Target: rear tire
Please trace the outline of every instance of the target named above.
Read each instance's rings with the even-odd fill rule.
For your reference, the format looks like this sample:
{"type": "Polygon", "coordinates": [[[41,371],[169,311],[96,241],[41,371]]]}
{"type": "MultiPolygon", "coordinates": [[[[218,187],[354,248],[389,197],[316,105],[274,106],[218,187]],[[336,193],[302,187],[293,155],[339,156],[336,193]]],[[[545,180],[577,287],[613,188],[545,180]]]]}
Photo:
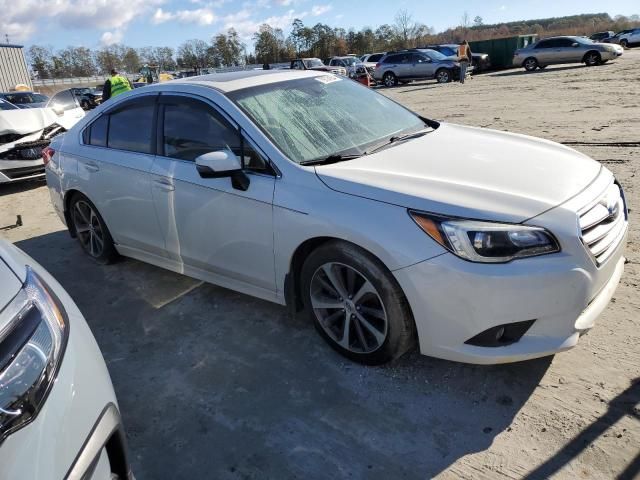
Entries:
{"type": "Polygon", "coordinates": [[[453,76],[450,70],[445,68],[440,68],[442,69],[437,70],[435,76],[437,83],[448,83],[452,81],[453,76]]]}
{"type": "Polygon", "coordinates": [[[539,67],[538,61],[533,57],[529,57],[523,61],[523,67],[524,67],[526,71],[533,71],[537,68],[539,67]]]}
{"type": "Polygon", "coordinates": [[[408,303],[400,287],[384,265],[376,258],[356,245],[340,241],[332,241],[321,246],[310,254],[302,267],[301,278],[304,309],[320,334],[331,347],[343,355],[359,363],[374,365],[385,363],[406,353],[415,343],[415,327],[408,303]]]}
{"type": "Polygon", "coordinates": [[[388,72],[384,74],[383,78],[383,82],[386,87],[393,87],[397,85],[398,84],[398,80],[396,76],[393,72],[388,72]]]}
{"type": "Polygon", "coordinates": [[[584,59],[584,63],[588,66],[595,66],[601,64],[602,60],[601,59],[601,55],[597,52],[589,52],[585,55],[584,59]]]}
{"type": "Polygon", "coordinates": [[[113,263],[118,257],[112,237],[105,223],[94,204],[84,195],[77,193],[72,198],[69,205],[69,216],[72,222],[71,228],[75,231],[76,236],[83,250],[96,262],[103,265],[113,263]]]}

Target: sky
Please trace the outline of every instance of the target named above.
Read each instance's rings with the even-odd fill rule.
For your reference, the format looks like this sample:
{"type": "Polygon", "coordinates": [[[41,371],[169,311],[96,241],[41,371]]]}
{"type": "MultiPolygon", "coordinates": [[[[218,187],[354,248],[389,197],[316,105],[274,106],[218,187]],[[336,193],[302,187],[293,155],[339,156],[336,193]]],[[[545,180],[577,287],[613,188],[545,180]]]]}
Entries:
{"type": "Polygon", "coordinates": [[[27,45],[51,45],[56,49],[68,46],[81,46],[95,48],[120,42],[133,47],[152,46],[165,46],[176,47],[186,40],[197,38],[205,40],[233,26],[250,48],[251,36],[262,23],[283,29],[286,35],[293,19],[300,18],[307,26],[320,22],[336,27],[359,29],[366,26],[374,28],[385,23],[392,24],[398,10],[405,9],[412,14],[414,20],[441,31],[459,24],[465,11],[472,20],[478,14],[486,24],[528,19],[553,17],[585,13],[601,13],[629,15],[640,13],[640,3],[636,0],[613,0],[608,2],[588,0],[538,0],[534,2],[519,0],[460,0],[449,2],[426,0],[398,1],[377,0],[103,0],[0,0],[0,41],[5,42],[7,34],[10,43],[27,45]]]}

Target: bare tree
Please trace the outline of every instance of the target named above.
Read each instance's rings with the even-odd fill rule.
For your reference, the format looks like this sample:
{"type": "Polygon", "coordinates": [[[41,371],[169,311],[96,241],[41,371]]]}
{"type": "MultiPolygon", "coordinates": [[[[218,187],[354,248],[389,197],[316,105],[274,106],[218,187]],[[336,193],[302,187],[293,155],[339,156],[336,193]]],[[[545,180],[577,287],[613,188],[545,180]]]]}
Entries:
{"type": "Polygon", "coordinates": [[[483,24],[483,18],[479,15],[475,17],[473,21],[475,27],[476,26],[482,26],[483,24]]]}
{"type": "Polygon", "coordinates": [[[403,9],[403,10],[398,11],[395,17],[395,29],[403,48],[407,48],[411,46],[410,43],[414,38],[416,27],[412,16],[407,10],[403,9]]]}
{"type": "Polygon", "coordinates": [[[465,29],[465,30],[469,28],[471,23],[470,18],[470,17],[467,11],[465,11],[462,16],[460,22],[460,26],[465,29]]]}

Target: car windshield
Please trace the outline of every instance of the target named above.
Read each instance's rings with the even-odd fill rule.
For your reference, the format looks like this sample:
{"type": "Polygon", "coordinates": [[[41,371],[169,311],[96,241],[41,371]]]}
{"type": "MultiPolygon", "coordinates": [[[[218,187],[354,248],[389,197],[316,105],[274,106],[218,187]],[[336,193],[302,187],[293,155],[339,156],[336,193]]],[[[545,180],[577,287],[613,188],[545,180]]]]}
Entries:
{"type": "Polygon", "coordinates": [[[324,66],[324,65],[321,60],[316,58],[311,58],[313,59],[309,59],[303,60],[303,61],[307,69],[308,68],[315,68],[324,66]]]}
{"type": "Polygon", "coordinates": [[[437,61],[439,61],[446,60],[447,56],[437,51],[433,50],[428,50],[421,52],[429,56],[432,60],[437,61]]]}
{"type": "Polygon", "coordinates": [[[444,46],[442,47],[440,47],[440,53],[444,54],[446,56],[452,56],[457,55],[457,51],[450,47],[444,46]]]}
{"type": "Polygon", "coordinates": [[[11,110],[18,109],[18,107],[0,98],[0,110],[11,110]]]}
{"type": "Polygon", "coordinates": [[[597,43],[592,40],[588,38],[582,37],[576,37],[570,39],[578,43],[585,44],[592,44],[597,43]]]}
{"type": "Polygon", "coordinates": [[[355,57],[347,57],[339,59],[342,60],[347,66],[351,66],[355,64],[360,63],[359,59],[355,57]]]}
{"type": "Polygon", "coordinates": [[[368,89],[350,80],[331,75],[313,77],[257,86],[229,93],[229,97],[257,124],[288,158],[298,163],[321,159],[340,154],[364,154],[368,148],[395,135],[419,131],[425,127],[424,121],[408,110],[384,96],[368,89]]]}

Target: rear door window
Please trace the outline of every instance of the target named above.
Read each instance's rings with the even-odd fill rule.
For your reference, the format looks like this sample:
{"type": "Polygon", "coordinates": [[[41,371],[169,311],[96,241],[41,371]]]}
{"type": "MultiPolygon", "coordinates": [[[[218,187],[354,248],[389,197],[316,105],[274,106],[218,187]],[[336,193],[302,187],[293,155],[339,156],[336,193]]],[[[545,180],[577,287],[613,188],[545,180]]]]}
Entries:
{"type": "Polygon", "coordinates": [[[111,148],[136,152],[148,154],[152,154],[154,150],[153,145],[155,118],[155,103],[151,98],[148,100],[127,102],[120,108],[110,115],[107,146],[111,148]]]}

